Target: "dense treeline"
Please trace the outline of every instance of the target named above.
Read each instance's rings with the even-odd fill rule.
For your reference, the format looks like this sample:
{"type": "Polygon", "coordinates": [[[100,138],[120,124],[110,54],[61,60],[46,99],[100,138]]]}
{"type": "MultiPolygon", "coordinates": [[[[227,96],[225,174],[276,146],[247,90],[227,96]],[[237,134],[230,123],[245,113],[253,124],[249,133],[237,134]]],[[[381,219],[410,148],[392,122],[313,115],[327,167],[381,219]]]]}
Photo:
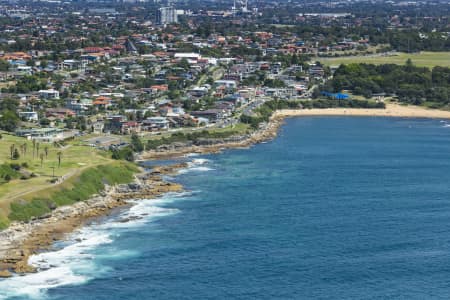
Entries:
{"type": "Polygon", "coordinates": [[[418,30],[411,30],[409,31],[395,31],[387,33],[388,41],[392,48],[398,51],[412,53],[410,52],[427,51],[450,51],[450,39],[441,32],[426,33],[421,35],[418,30]]]}
{"type": "Polygon", "coordinates": [[[443,106],[449,104],[450,100],[450,68],[437,66],[432,69],[414,66],[410,60],[404,65],[399,65],[387,64],[383,65],[357,64],[341,65],[336,71],[332,80],[327,83],[325,89],[337,92],[344,90],[350,90],[355,94],[364,96],[368,98],[377,93],[385,93],[389,95],[396,95],[399,101],[419,105],[425,102],[431,102],[438,106],[443,106]]]}
{"type": "Polygon", "coordinates": [[[256,111],[256,115],[252,116],[244,115],[241,116],[241,122],[249,124],[254,128],[258,128],[261,123],[268,122],[273,113],[277,110],[284,109],[296,109],[301,108],[305,109],[320,108],[335,108],[339,107],[346,108],[385,108],[385,103],[366,100],[347,99],[343,100],[329,99],[318,99],[316,100],[290,101],[276,100],[269,101],[265,103],[259,108],[256,111]]]}

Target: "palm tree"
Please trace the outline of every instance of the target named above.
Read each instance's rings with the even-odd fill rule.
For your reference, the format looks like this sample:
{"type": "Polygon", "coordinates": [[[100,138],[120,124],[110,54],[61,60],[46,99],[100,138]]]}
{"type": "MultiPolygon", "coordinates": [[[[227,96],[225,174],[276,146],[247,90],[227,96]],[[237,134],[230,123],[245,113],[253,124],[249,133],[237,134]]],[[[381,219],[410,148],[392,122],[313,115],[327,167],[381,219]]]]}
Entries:
{"type": "Polygon", "coordinates": [[[40,144],[38,141],[36,144],[36,148],[37,152],[36,150],[36,155],[39,156],[39,152],[40,144]]]}
{"type": "Polygon", "coordinates": [[[41,168],[43,166],[44,154],[42,153],[40,154],[41,168]]]}
{"type": "Polygon", "coordinates": [[[46,159],[48,156],[49,147],[47,146],[45,146],[44,148],[45,154],[46,159]]]}
{"type": "Polygon", "coordinates": [[[58,168],[60,168],[61,163],[62,153],[60,150],[58,153],[57,151],[58,163],[58,168]]]}
{"type": "Polygon", "coordinates": [[[35,156],[36,142],[33,138],[32,142],[33,146],[33,160],[35,156]]]}
{"type": "Polygon", "coordinates": [[[15,148],[15,144],[12,144],[10,147],[10,155],[11,161],[13,158],[15,148]]]}

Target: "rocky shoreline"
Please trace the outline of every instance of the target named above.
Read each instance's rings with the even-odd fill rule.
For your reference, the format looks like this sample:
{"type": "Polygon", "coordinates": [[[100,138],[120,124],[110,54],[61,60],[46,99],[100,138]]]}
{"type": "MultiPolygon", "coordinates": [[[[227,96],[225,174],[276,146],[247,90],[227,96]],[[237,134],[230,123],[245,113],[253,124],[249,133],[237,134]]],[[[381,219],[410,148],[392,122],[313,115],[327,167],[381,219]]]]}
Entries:
{"type": "Polygon", "coordinates": [[[283,123],[285,116],[275,114],[270,120],[269,122],[253,133],[221,139],[205,139],[194,145],[175,143],[171,145],[167,145],[156,150],[147,151],[142,153],[138,156],[138,160],[163,159],[167,159],[193,153],[203,154],[218,153],[226,149],[239,148],[246,148],[258,143],[273,139],[277,136],[279,128],[283,123]]]}
{"type": "Polygon", "coordinates": [[[128,200],[135,199],[148,199],[155,198],[169,192],[179,192],[184,189],[180,184],[163,181],[162,175],[174,174],[180,169],[188,167],[187,162],[168,166],[155,167],[149,172],[144,172],[138,175],[132,183],[113,186],[106,186],[103,192],[86,201],[58,208],[51,213],[26,223],[22,222],[13,223],[8,229],[0,232],[0,277],[11,277],[13,273],[21,274],[38,271],[27,263],[30,256],[41,251],[50,249],[54,242],[63,239],[66,235],[95,218],[107,215],[115,208],[131,205],[128,200]]]}
{"type": "MultiPolygon", "coordinates": [[[[151,171],[137,175],[133,183],[114,186],[106,186],[103,192],[87,201],[68,206],[58,208],[50,214],[27,223],[14,223],[7,229],[0,232],[0,277],[10,277],[14,273],[21,274],[38,271],[28,264],[28,259],[30,255],[49,249],[55,241],[63,239],[69,233],[96,218],[107,215],[115,208],[131,205],[128,200],[135,199],[149,199],[157,197],[169,192],[179,192],[183,190],[182,186],[178,184],[164,181],[162,175],[174,174],[180,169],[188,167],[187,162],[173,165],[161,167],[154,167],[151,171]]],[[[300,116],[319,116],[323,115],[405,117],[444,118],[450,119],[450,112],[413,107],[405,107],[397,105],[389,104],[386,109],[348,109],[340,108],[330,109],[292,110],[277,111],[271,118],[269,122],[253,133],[222,139],[205,139],[195,144],[174,144],[161,147],[156,150],[142,153],[138,156],[138,160],[147,160],[168,159],[194,153],[202,154],[217,153],[229,148],[246,148],[252,145],[275,138],[285,118],[300,116]]]]}
{"type": "MultiPolygon", "coordinates": [[[[180,192],[184,189],[180,184],[164,181],[162,176],[174,174],[180,169],[188,167],[188,163],[179,163],[174,165],[154,167],[150,172],[143,172],[135,177],[134,182],[115,186],[106,186],[103,192],[86,201],[58,208],[51,213],[27,223],[21,222],[14,223],[7,229],[0,232],[0,278],[11,277],[14,273],[23,274],[38,271],[27,263],[30,256],[42,251],[49,250],[55,241],[64,239],[66,235],[96,218],[107,215],[116,208],[130,205],[129,200],[155,198],[169,192],[180,192]]],[[[200,145],[182,145],[163,148],[156,151],[149,151],[139,155],[138,160],[161,159],[166,159],[193,153],[205,154],[210,153],[218,153],[225,149],[247,147],[276,137],[279,128],[284,120],[284,116],[273,116],[270,121],[257,131],[251,134],[222,139],[208,140],[202,141],[200,145]]]]}

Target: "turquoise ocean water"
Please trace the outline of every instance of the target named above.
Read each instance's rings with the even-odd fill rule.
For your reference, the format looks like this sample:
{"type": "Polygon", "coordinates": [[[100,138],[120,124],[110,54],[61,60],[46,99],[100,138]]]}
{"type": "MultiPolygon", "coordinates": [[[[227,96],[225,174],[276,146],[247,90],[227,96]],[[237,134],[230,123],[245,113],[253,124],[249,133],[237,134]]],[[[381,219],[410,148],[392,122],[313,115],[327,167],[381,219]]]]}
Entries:
{"type": "Polygon", "coordinates": [[[191,166],[170,179],[181,183],[187,188],[185,193],[167,195],[158,200],[140,201],[129,210],[119,212],[82,229],[67,241],[58,243],[53,251],[32,257],[32,262],[44,270],[38,273],[0,281],[0,299],[273,299],[450,299],[450,127],[441,120],[356,117],[306,117],[287,120],[275,140],[246,149],[230,150],[218,155],[194,156],[184,158],[191,166]]]}

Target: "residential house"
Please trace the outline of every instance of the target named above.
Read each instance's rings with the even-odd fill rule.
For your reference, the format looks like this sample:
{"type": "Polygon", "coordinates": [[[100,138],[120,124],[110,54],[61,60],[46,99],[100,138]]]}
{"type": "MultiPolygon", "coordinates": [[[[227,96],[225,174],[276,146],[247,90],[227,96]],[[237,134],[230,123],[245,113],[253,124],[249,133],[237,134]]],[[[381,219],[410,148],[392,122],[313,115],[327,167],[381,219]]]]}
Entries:
{"type": "Polygon", "coordinates": [[[142,123],[142,130],[149,131],[169,130],[169,122],[167,118],[165,117],[152,117],[145,119],[142,123]]]}
{"type": "Polygon", "coordinates": [[[47,90],[41,90],[39,91],[39,95],[41,99],[59,99],[60,96],[59,91],[53,89],[49,89],[47,90]]]}
{"type": "Polygon", "coordinates": [[[18,113],[20,118],[27,121],[32,121],[37,122],[39,120],[38,113],[36,112],[20,112],[18,113]]]}
{"type": "Polygon", "coordinates": [[[219,109],[207,109],[209,110],[199,111],[192,111],[190,114],[195,117],[200,118],[207,118],[211,122],[215,122],[223,118],[223,110],[219,109]]]}

